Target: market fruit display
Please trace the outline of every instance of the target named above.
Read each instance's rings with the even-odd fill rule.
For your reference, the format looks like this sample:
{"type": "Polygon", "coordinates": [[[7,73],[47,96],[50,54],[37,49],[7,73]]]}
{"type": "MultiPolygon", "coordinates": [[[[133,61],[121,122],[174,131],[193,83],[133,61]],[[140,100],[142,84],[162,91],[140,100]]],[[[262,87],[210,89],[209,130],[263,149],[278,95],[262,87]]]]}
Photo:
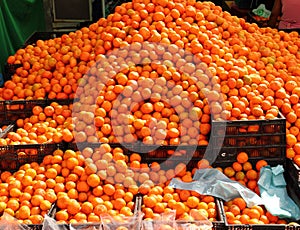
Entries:
{"type": "MultiPolygon", "coordinates": [[[[73,142],[103,143],[98,149],[88,147],[75,151],[70,149],[53,151],[53,155],[46,156],[41,163],[24,164],[17,172],[1,172],[0,208],[26,224],[41,222],[53,203],[59,208],[54,217],[59,223],[98,222],[101,213],[108,213],[112,216],[133,216],[134,196],[139,193],[143,195],[142,211],[146,220],[154,219],[167,210],[176,210],[176,219],[181,220],[194,220],[188,213],[192,209],[212,221],[216,220],[215,198],[184,190],[173,189],[167,185],[171,178],[175,177],[190,183],[196,168],[211,167],[208,161],[201,160],[191,169],[180,163],[167,170],[161,168],[158,162],[143,162],[139,152],[126,155],[122,148],[111,147],[116,143],[141,143],[151,145],[193,145],[208,146],[212,120],[233,120],[276,119],[280,112],[286,119],[286,156],[300,166],[300,106],[299,101],[300,93],[299,36],[297,32],[288,33],[269,28],[261,28],[232,15],[213,3],[190,0],[134,0],[116,7],[115,12],[88,26],[56,38],[38,41],[19,50],[7,60],[8,64],[22,64],[0,90],[0,100],[63,99],[79,99],[67,107],[55,102],[45,108],[35,106],[30,117],[16,120],[17,129],[8,133],[6,137],[0,139],[1,146],[10,145],[73,142]]],[[[237,154],[237,161],[227,168],[219,168],[226,176],[243,184],[258,193],[257,182],[260,167],[266,165],[268,161],[261,161],[255,167],[249,163],[246,151],[237,154]]],[[[260,217],[248,214],[241,207],[238,214],[236,207],[230,202],[225,204],[227,218],[233,223],[286,223],[260,210],[260,217]]],[[[167,155],[184,155],[182,151],[168,151],[167,155]]],[[[159,157],[160,152],[153,151],[151,156],[159,157]]]]}
{"type": "Polygon", "coordinates": [[[33,107],[31,116],[24,119],[20,118],[16,120],[15,129],[8,132],[5,137],[0,138],[1,146],[10,145],[42,144],[53,143],[70,142],[74,140],[72,132],[73,128],[73,124],[71,116],[72,112],[72,105],[61,105],[56,102],[52,102],[50,105],[43,108],[37,105],[33,107]]]}
{"type": "MultiPolygon", "coordinates": [[[[42,222],[45,215],[54,204],[57,208],[54,218],[60,223],[76,223],[99,222],[101,214],[106,213],[116,218],[121,218],[125,216],[132,216],[135,208],[135,195],[140,194],[143,200],[141,209],[145,221],[154,220],[160,217],[161,213],[176,212],[176,221],[194,221],[206,219],[210,221],[217,221],[218,215],[215,198],[209,195],[201,195],[193,191],[178,189],[169,186],[170,179],[177,178],[184,182],[192,182],[195,171],[200,168],[211,168],[208,162],[201,160],[192,167],[188,168],[185,164],[173,162],[174,166],[167,169],[161,168],[159,162],[143,163],[141,154],[133,152],[128,156],[121,147],[113,147],[108,144],[103,144],[96,148],[87,147],[80,151],[56,149],[51,155],[45,156],[41,163],[34,162],[25,164],[13,173],[7,171],[1,172],[0,195],[1,213],[6,212],[15,217],[22,223],[29,224],[37,224],[42,222]]],[[[267,165],[266,161],[262,160],[257,162],[255,166],[249,163],[247,154],[241,152],[231,167],[233,174],[229,174],[227,168],[216,167],[233,180],[239,181],[250,189],[258,193],[257,182],[260,167],[267,165]],[[239,173],[244,172],[243,178],[239,173]]],[[[230,224],[246,224],[245,220],[241,220],[248,215],[245,211],[253,210],[246,207],[245,201],[239,197],[235,200],[225,203],[224,209],[230,224]]],[[[247,218],[249,224],[287,223],[273,216],[260,207],[261,215],[257,218],[247,218]]]]}
{"type": "MultiPolygon", "coordinates": [[[[299,165],[299,73],[299,41],[297,32],[288,33],[269,28],[260,28],[255,24],[247,23],[244,19],[236,17],[210,2],[182,1],[153,1],[147,0],[128,2],[116,7],[115,12],[91,25],[57,38],[46,40],[38,40],[35,44],[24,47],[8,58],[8,64],[23,64],[0,91],[1,99],[6,100],[12,99],[51,98],[73,98],[79,88],[84,87],[84,74],[93,72],[99,60],[110,51],[128,46],[137,48],[146,42],[152,42],[168,45],[168,50],[162,50],[166,59],[170,59],[176,66],[155,65],[153,62],[143,66],[130,66],[121,73],[116,73],[100,92],[90,100],[96,100],[95,106],[105,110],[94,116],[96,136],[89,137],[76,130],[75,135],[80,140],[114,142],[118,139],[128,143],[139,139],[145,143],[161,143],[165,144],[192,143],[207,144],[210,127],[210,114],[217,111],[219,115],[214,119],[275,119],[280,111],[287,119],[287,149],[286,156],[293,159],[299,165]],[[152,100],[135,103],[129,100],[126,105],[134,107],[136,112],[132,111],[128,133],[120,132],[118,138],[112,130],[109,117],[113,110],[115,99],[125,89],[129,92],[144,79],[153,86],[146,88],[145,93],[152,95],[152,100]],[[170,81],[169,87],[177,85],[171,97],[177,100],[174,105],[154,99],[157,91],[165,83],[170,81]],[[184,106],[185,98],[190,99],[199,119],[195,121],[187,118],[179,128],[180,112],[184,106]],[[201,68],[199,82],[186,81],[186,76],[178,69],[179,65],[186,72],[201,68]],[[147,125],[152,118],[160,121],[163,128],[167,128],[166,132],[160,131],[150,135],[147,125]],[[180,49],[189,52],[200,62],[188,63],[176,53],[180,49]],[[189,130],[183,124],[187,124],[195,129],[189,130]],[[208,88],[209,96],[204,96],[208,88]]],[[[133,58],[140,60],[147,50],[136,52],[133,58]]],[[[111,66],[106,66],[105,72],[114,73],[111,66]]],[[[141,96],[137,90],[137,97],[141,96]]],[[[96,79],[90,78],[91,82],[96,79]]]]}

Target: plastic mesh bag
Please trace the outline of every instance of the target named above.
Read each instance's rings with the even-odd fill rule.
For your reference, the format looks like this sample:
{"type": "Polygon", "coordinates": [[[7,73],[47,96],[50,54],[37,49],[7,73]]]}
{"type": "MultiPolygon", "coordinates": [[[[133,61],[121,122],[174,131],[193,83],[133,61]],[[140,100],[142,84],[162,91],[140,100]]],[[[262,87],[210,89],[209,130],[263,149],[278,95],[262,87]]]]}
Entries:
{"type": "Polygon", "coordinates": [[[108,214],[101,214],[100,216],[102,224],[102,229],[105,230],[139,230],[141,227],[142,219],[144,214],[140,212],[140,213],[130,217],[124,216],[125,217],[120,216],[116,217],[113,217],[108,214]]]}
{"type": "Polygon", "coordinates": [[[31,229],[27,226],[18,222],[14,217],[5,212],[4,212],[2,216],[1,215],[0,224],[0,230],[28,230],[31,229]]]}

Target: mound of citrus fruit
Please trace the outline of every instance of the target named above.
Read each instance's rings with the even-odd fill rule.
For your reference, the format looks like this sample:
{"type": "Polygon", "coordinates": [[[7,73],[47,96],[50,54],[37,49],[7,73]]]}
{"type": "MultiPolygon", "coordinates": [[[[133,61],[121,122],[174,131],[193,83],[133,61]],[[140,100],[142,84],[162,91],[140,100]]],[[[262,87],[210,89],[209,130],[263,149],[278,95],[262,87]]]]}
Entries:
{"type": "MultiPolygon", "coordinates": [[[[0,90],[0,100],[35,99],[48,98],[52,99],[79,98],[71,107],[54,104],[45,108],[35,107],[31,117],[17,121],[18,131],[9,133],[7,139],[0,139],[1,145],[13,144],[69,141],[106,143],[97,149],[85,148],[81,152],[56,150],[53,156],[45,157],[43,163],[26,164],[13,174],[7,172],[1,173],[0,208],[17,217],[25,223],[39,223],[54,201],[60,209],[55,215],[59,222],[76,222],[99,221],[99,214],[106,212],[114,216],[133,214],[133,196],[139,192],[144,195],[143,211],[150,219],[171,208],[176,210],[178,219],[189,219],[186,210],[197,209],[211,219],[215,218],[213,198],[172,189],[167,186],[169,180],[175,176],[186,182],[191,182],[193,173],[180,164],[172,169],[164,170],[155,161],[150,165],[142,163],[140,154],[127,156],[121,148],[112,148],[108,143],[133,143],[140,141],[145,144],[172,145],[208,145],[211,119],[224,120],[276,119],[280,111],[286,118],[287,158],[292,158],[300,167],[300,105],[299,101],[300,91],[299,36],[297,32],[288,33],[269,28],[260,28],[228,13],[212,3],[193,0],[134,0],[116,7],[115,12],[93,24],[57,38],[37,42],[19,50],[7,60],[9,64],[23,64],[0,90]]],[[[256,169],[248,162],[247,154],[238,154],[237,162],[222,170],[229,177],[239,181],[257,192],[258,169],[266,162],[260,162],[256,169]]],[[[260,212],[260,217],[239,210],[243,213],[262,222],[261,216],[267,216],[267,212],[260,212]]],[[[198,163],[198,168],[208,167],[207,161],[198,163]]],[[[234,222],[245,222],[234,216],[234,222]]],[[[233,207],[227,203],[228,211],[233,207]]]]}
{"type": "MultiPolygon", "coordinates": [[[[134,0],[116,7],[115,12],[93,24],[60,37],[43,41],[39,39],[35,45],[29,45],[8,58],[8,64],[23,64],[0,91],[0,99],[41,98],[72,98],[76,96],[80,98],[79,104],[74,108],[81,108],[85,115],[92,112],[95,126],[89,132],[75,131],[74,136],[78,141],[125,142],[133,142],[137,140],[150,144],[207,144],[210,127],[209,122],[213,113],[215,119],[275,119],[280,111],[287,119],[287,157],[292,158],[299,165],[300,154],[299,131],[299,98],[300,94],[299,79],[300,72],[299,61],[299,38],[296,32],[288,33],[269,28],[260,28],[255,24],[248,23],[244,19],[236,17],[210,2],[201,2],[193,0],[182,0],[178,1],[168,0],[134,0]]],[[[87,125],[92,121],[85,122],[80,114],[77,121],[87,125]]]]}

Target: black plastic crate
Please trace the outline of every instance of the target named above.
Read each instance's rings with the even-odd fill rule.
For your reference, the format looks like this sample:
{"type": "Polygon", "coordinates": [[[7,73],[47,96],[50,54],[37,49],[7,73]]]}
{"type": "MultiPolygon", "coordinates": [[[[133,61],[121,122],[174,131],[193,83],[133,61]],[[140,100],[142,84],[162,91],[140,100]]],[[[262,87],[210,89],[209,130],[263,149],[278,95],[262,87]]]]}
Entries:
{"type": "Polygon", "coordinates": [[[37,31],[33,33],[26,39],[26,40],[24,44],[24,48],[25,47],[28,45],[36,45],[35,43],[39,40],[46,40],[53,39],[59,37],[60,37],[65,34],[68,34],[68,32],[49,32],[43,31],[39,32],[37,31]]]}
{"type": "MultiPolygon", "coordinates": [[[[188,164],[192,167],[197,166],[194,164],[203,159],[204,155],[209,156],[212,152],[205,146],[193,146],[189,145],[169,146],[150,145],[138,144],[128,144],[112,143],[108,144],[113,148],[119,147],[123,149],[124,153],[128,156],[133,153],[137,153],[141,155],[143,163],[150,163],[154,161],[158,162],[158,163],[167,161],[166,164],[169,167],[175,167],[179,163],[184,163],[188,164]]],[[[80,143],[65,143],[64,149],[71,149],[76,151],[78,150],[82,150],[87,147],[94,149],[99,147],[104,143],[93,143],[84,142],[80,143]]]]}
{"type": "Polygon", "coordinates": [[[235,135],[227,135],[223,137],[219,137],[217,136],[213,137],[214,145],[216,146],[222,143],[223,143],[223,146],[228,147],[243,147],[260,146],[271,145],[275,146],[279,146],[284,145],[285,141],[286,138],[284,133],[271,133],[265,134],[267,133],[263,134],[259,134],[245,135],[241,134],[235,135]]]}
{"type": "Polygon", "coordinates": [[[5,109],[5,101],[0,101],[0,123],[5,122],[6,121],[5,116],[6,116],[5,109]]]}
{"type": "Polygon", "coordinates": [[[300,182],[300,167],[294,163],[292,159],[287,159],[287,167],[290,175],[293,179],[293,180],[299,184],[300,182]]]}
{"type": "Polygon", "coordinates": [[[23,66],[22,64],[10,64],[6,63],[4,66],[3,75],[3,80],[5,83],[8,79],[9,81],[15,73],[17,69],[23,66]]]}
{"type": "Polygon", "coordinates": [[[61,144],[30,144],[26,145],[14,145],[0,146],[0,170],[3,171],[9,171],[13,172],[17,170],[22,165],[26,163],[36,162],[40,163],[46,155],[49,155],[53,153],[56,149],[61,148],[61,144]]]}
{"type": "Polygon", "coordinates": [[[299,207],[300,207],[300,168],[294,163],[292,159],[287,159],[286,169],[287,169],[286,175],[287,173],[286,179],[288,182],[289,190],[289,194],[290,192],[291,196],[295,197],[294,201],[296,202],[299,207]]]}
{"type": "Polygon", "coordinates": [[[217,201],[219,204],[221,212],[221,217],[225,224],[225,229],[232,230],[300,230],[300,225],[298,226],[287,225],[281,224],[256,224],[252,225],[248,224],[228,224],[225,214],[223,203],[223,201],[219,199],[217,199],[217,201]]]}
{"type": "MultiPolygon", "coordinates": [[[[59,228],[61,229],[80,230],[101,230],[102,228],[102,223],[100,222],[88,222],[90,223],[85,223],[67,224],[59,224],[59,228]]],[[[136,194],[138,195],[135,195],[134,200],[135,205],[134,206],[134,212],[133,210],[134,215],[139,215],[137,214],[141,211],[142,197],[140,194],[136,194]]],[[[54,203],[49,211],[50,214],[48,214],[51,218],[55,219],[55,214],[60,210],[57,206],[56,203],[54,203]]],[[[135,230],[138,230],[142,228],[139,228],[135,230]]]]}
{"type": "MultiPolygon", "coordinates": [[[[33,230],[42,230],[43,228],[43,224],[28,224],[27,226],[26,224],[26,229],[33,230]]],[[[58,224],[55,229],[65,230],[69,230],[70,229],[69,225],[65,224],[58,224]]]]}
{"type": "Polygon", "coordinates": [[[219,156],[217,157],[216,162],[221,162],[230,160],[235,159],[238,153],[241,152],[246,152],[248,155],[250,159],[263,159],[268,160],[280,158],[278,159],[285,159],[286,145],[265,145],[267,146],[262,146],[242,147],[226,147],[216,148],[212,151],[219,156]]]}
{"type": "MultiPolygon", "coordinates": [[[[215,218],[219,220],[211,222],[213,226],[212,229],[215,230],[225,230],[227,229],[223,220],[222,219],[221,214],[221,210],[219,206],[220,205],[218,201],[217,203],[217,199],[214,200],[216,200],[216,204],[217,218],[215,218]]],[[[191,224],[198,222],[196,221],[188,221],[178,220],[176,221],[179,225],[182,224],[192,223],[191,224]]],[[[142,198],[141,200],[141,207],[142,205],[142,198]]],[[[152,221],[155,222],[155,221],[156,220],[152,221]]],[[[152,222],[151,220],[150,223],[152,222]]],[[[183,228],[178,228],[181,229],[183,228]]],[[[193,229],[192,227],[191,229],[193,229]]]]}
{"type": "Polygon", "coordinates": [[[105,1],[105,17],[109,15],[110,14],[114,13],[115,9],[117,6],[127,2],[129,2],[129,0],[111,0],[109,1],[105,1]]]}
{"type": "MultiPolygon", "coordinates": [[[[221,219],[225,224],[227,229],[232,230],[261,230],[265,229],[276,230],[285,230],[283,229],[292,230],[300,230],[300,226],[296,226],[282,225],[276,224],[254,225],[250,225],[228,224],[227,220],[226,220],[224,208],[222,200],[218,198],[216,202],[220,204],[219,205],[221,212],[221,219]]],[[[291,181],[291,178],[289,174],[289,168],[287,165],[286,159],[284,158],[279,158],[277,159],[266,159],[266,160],[270,166],[275,166],[279,164],[283,165],[283,166],[285,170],[284,175],[287,185],[287,190],[289,195],[294,201],[298,206],[300,203],[300,188],[295,189],[295,185],[293,181],[291,181]]],[[[217,167],[225,168],[226,167],[231,166],[234,161],[235,160],[230,160],[232,161],[225,161],[221,163],[215,163],[214,166],[217,167]]],[[[251,162],[253,167],[258,160],[259,159],[250,159],[249,162],[251,162]]]]}
{"type": "Polygon", "coordinates": [[[235,147],[252,146],[279,145],[286,145],[286,119],[280,112],[278,118],[269,120],[257,119],[259,120],[250,120],[218,121],[214,120],[212,121],[211,136],[210,141],[214,141],[214,145],[228,147],[232,146],[235,147]]]}
{"type": "Polygon", "coordinates": [[[53,102],[56,102],[61,105],[69,105],[73,103],[75,99],[49,99],[45,98],[47,99],[29,100],[12,100],[0,101],[0,122],[7,121],[15,121],[20,118],[24,118],[29,117],[32,115],[32,110],[34,106],[40,106],[44,108],[45,107],[49,105],[53,102]]]}
{"type": "Polygon", "coordinates": [[[32,110],[34,106],[39,106],[44,107],[47,105],[47,101],[45,100],[7,100],[9,101],[5,101],[5,118],[6,120],[15,121],[20,118],[24,118],[28,117],[32,115],[32,110]]]}
{"type": "MultiPolygon", "coordinates": [[[[300,186],[298,182],[294,181],[294,178],[291,177],[287,171],[286,182],[287,180],[287,188],[289,196],[293,198],[294,202],[300,207],[300,186]]],[[[299,220],[298,222],[300,222],[299,220]]]]}

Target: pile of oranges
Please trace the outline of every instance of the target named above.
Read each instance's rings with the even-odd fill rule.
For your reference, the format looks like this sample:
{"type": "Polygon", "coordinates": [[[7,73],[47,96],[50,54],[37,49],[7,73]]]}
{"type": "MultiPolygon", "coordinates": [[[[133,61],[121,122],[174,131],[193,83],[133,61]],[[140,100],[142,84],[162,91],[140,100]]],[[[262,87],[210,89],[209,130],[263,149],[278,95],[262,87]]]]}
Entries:
{"type": "MultiPolygon", "coordinates": [[[[132,216],[134,208],[134,197],[138,192],[138,186],[133,183],[126,187],[120,183],[111,184],[105,182],[104,176],[95,164],[91,160],[85,159],[81,153],[70,150],[63,151],[58,149],[53,152],[53,155],[49,155],[44,158],[41,164],[34,162],[30,164],[25,164],[17,171],[13,174],[7,171],[1,173],[1,212],[4,211],[15,217],[21,222],[27,224],[37,224],[42,222],[45,214],[48,212],[52,205],[56,204],[59,210],[55,214],[55,219],[60,223],[95,222],[99,222],[101,213],[108,213],[113,216],[123,215],[124,216],[132,216]]],[[[117,179],[121,170],[116,162],[114,169],[117,179]]],[[[122,156],[119,154],[113,154],[107,151],[106,156],[110,154],[118,162],[117,158],[122,156]]],[[[112,173],[109,169],[107,173],[112,173]]],[[[106,149],[103,146],[102,150],[106,149]]]]}
{"type": "Polygon", "coordinates": [[[94,126],[86,132],[81,131],[89,124],[83,120],[80,114],[76,122],[81,124],[74,134],[75,139],[79,141],[102,142],[134,142],[138,140],[147,144],[192,144],[207,145],[211,119],[275,119],[280,111],[287,119],[287,149],[286,156],[293,159],[300,166],[299,103],[300,89],[298,76],[300,75],[299,56],[299,41],[297,32],[288,33],[269,28],[261,28],[242,19],[234,16],[210,2],[198,2],[194,0],[182,0],[178,1],[168,0],[134,0],[116,7],[115,12],[93,24],[57,38],[42,41],[38,40],[35,45],[29,45],[8,58],[8,64],[22,64],[11,79],[0,90],[0,100],[15,99],[50,98],[70,98],[79,97],[80,101],[74,109],[82,108],[83,112],[94,120],[94,126]]]}
{"type": "MultiPolygon", "coordinates": [[[[3,172],[1,176],[0,209],[11,214],[24,223],[40,223],[54,201],[60,209],[55,216],[59,223],[98,222],[100,213],[108,213],[114,216],[132,216],[134,207],[134,197],[138,192],[144,195],[142,208],[146,219],[153,219],[166,210],[175,209],[177,219],[190,220],[189,211],[194,209],[212,221],[216,218],[214,198],[171,188],[167,184],[174,176],[185,182],[191,182],[194,170],[189,171],[183,163],[169,170],[161,169],[158,163],[144,164],[140,154],[126,155],[121,148],[111,148],[110,143],[134,143],[139,141],[145,144],[170,145],[208,145],[211,120],[235,120],[276,119],[280,111],[286,118],[286,135],[287,147],[286,156],[300,166],[300,75],[299,36],[297,32],[286,33],[275,29],[258,27],[232,15],[213,3],[193,0],[134,0],[116,7],[115,12],[93,24],[57,38],[37,42],[19,50],[7,60],[8,64],[22,64],[0,90],[0,100],[37,99],[56,99],[77,98],[73,105],[65,106],[54,103],[44,108],[35,105],[32,117],[16,120],[18,129],[0,140],[0,145],[33,144],[67,141],[103,143],[98,149],[85,148],[81,151],[55,151],[52,156],[45,157],[42,163],[25,164],[15,173],[3,172]]],[[[246,153],[240,153],[235,163],[221,170],[229,177],[240,182],[256,192],[259,169],[267,163],[262,160],[254,167],[250,164],[246,153]]],[[[229,223],[256,223],[278,222],[263,209],[257,208],[257,212],[243,207],[241,200],[226,203],[225,207],[229,223]]],[[[209,163],[204,160],[198,163],[198,168],[209,167],[209,163]]]]}
{"type": "Polygon", "coordinates": [[[286,224],[288,223],[284,220],[280,219],[276,216],[273,215],[264,208],[263,206],[255,205],[250,208],[246,207],[246,202],[241,198],[236,198],[232,200],[224,203],[224,208],[225,214],[228,224],[286,224]]]}
{"type": "Polygon", "coordinates": [[[35,162],[22,165],[14,174],[7,171],[1,173],[0,206],[2,212],[6,212],[15,217],[21,222],[27,224],[37,224],[42,222],[44,216],[55,203],[58,209],[54,216],[58,223],[74,223],[99,222],[100,214],[107,213],[119,220],[125,216],[133,216],[135,196],[139,193],[143,196],[143,205],[142,209],[145,219],[152,219],[169,210],[176,210],[176,218],[183,220],[191,220],[192,216],[188,216],[189,210],[197,211],[199,216],[204,216],[212,221],[216,220],[216,215],[215,199],[210,196],[205,196],[192,192],[174,189],[167,185],[172,178],[176,176],[186,182],[192,181],[192,172],[188,171],[183,164],[178,164],[175,169],[163,170],[158,163],[154,162],[150,165],[143,163],[141,155],[137,153],[126,155],[121,148],[117,147],[112,148],[109,144],[103,144],[99,147],[94,149],[87,147],[80,151],[74,151],[69,149],[64,151],[59,149],[55,150],[52,155],[47,155],[40,164],[35,162]]]}
{"type": "Polygon", "coordinates": [[[74,127],[72,120],[72,104],[68,105],[61,105],[56,102],[52,102],[50,105],[43,108],[37,105],[33,107],[31,116],[27,118],[21,119],[16,120],[16,129],[14,132],[13,130],[7,133],[6,137],[0,138],[0,146],[10,145],[31,144],[59,143],[61,143],[62,141],[69,142],[73,141],[74,137],[72,132],[74,127]]]}
{"type": "MultiPolygon", "coordinates": [[[[64,151],[59,149],[55,150],[52,155],[47,155],[40,164],[35,162],[22,165],[14,174],[7,171],[1,173],[0,204],[1,212],[6,212],[14,216],[22,223],[33,224],[42,223],[44,214],[48,212],[52,205],[56,205],[58,209],[54,216],[58,223],[76,223],[99,222],[101,214],[107,213],[118,220],[134,215],[135,203],[135,198],[138,194],[142,195],[142,203],[141,210],[146,221],[158,219],[162,213],[168,213],[176,210],[176,220],[183,221],[194,221],[206,219],[210,221],[216,221],[218,217],[215,197],[207,195],[201,195],[193,191],[176,189],[168,185],[173,177],[185,182],[192,182],[195,171],[200,168],[207,168],[211,167],[207,161],[202,159],[192,168],[188,168],[182,163],[177,163],[175,167],[164,170],[158,162],[143,163],[141,154],[133,152],[128,156],[121,147],[113,147],[109,144],[103,144],[96,148],[86,147],[80,151],[68,149],[64,151]]],[[[241,197],[224,204],[224,209],[229,224],[248,223],[264,224],[271,223],[286,223],[272,215],[260,206],[256,206],[252,208],[247,208],[245,202],[241,197]],[[259,211],[259,218],[253,215],[259,211]]],[[[233,180],[237,181],[258,193],[257,182],[260,168],[268,164],[263,160],[257,162],[254,169],[248,160],[248,155],[244,152],[240,152],[237,157],[237,161],[225,168],[217,168],[233,180]]]]}
{"type": "Polygon", "coordinates": [[[82,132],[83,126],[88,124],[78,114],[78,121],[81,125],[79,130],[75,130],[74,136],[78,141],[105,142],[134,142],[138,140],[148,144],[192,144],[207,145],[211,116],[214,115],[213,119],[275,119],[280,111],[287,118],[287,157],[292,158],[299,165],[300,144],[299,139],[299,102],[300,90],[298,77],[300,73],[299,62],[299,41],[297,32],[287,33],[269,28],[262,28],[234,16],[210,2],[159,0],[135,0],[116,7],[115,12],[93,24],[57,38],[37,42],[17,51],[15,55],[8,57],[8,64],[23,64],[0,91],[0,99],[6,99],[58,98],[72,98],[76,96],[81,99],[75,108],[81,108],[88,114],[93,112],[94,126],[87,132],[82,132]]]}

